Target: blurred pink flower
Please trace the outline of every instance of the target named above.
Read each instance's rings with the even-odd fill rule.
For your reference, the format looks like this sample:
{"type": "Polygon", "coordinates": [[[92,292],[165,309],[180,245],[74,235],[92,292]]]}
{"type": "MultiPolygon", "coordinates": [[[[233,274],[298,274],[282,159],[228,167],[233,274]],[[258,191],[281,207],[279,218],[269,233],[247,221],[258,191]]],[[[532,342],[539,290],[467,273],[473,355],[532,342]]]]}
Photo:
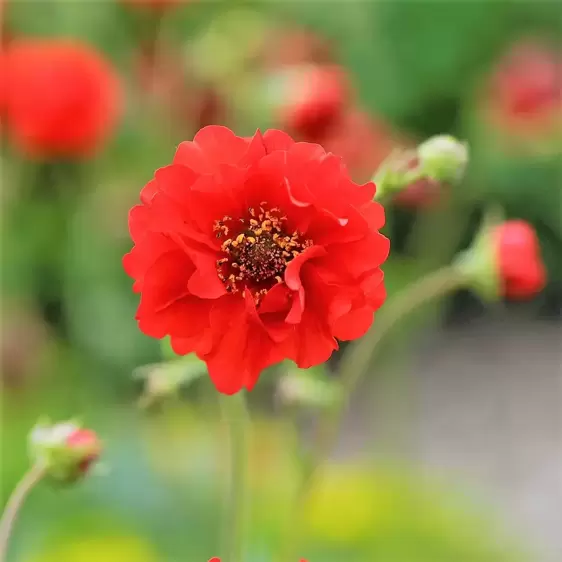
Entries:
{"type": "Polygon", "coordinates": [[[514,45],[498,63],[490,79],[486,92],[486,98],[492,123],[506,132],[524,136],[543,135],[562,123],[562,53],[543,43],[529,40],[514,45]]]}

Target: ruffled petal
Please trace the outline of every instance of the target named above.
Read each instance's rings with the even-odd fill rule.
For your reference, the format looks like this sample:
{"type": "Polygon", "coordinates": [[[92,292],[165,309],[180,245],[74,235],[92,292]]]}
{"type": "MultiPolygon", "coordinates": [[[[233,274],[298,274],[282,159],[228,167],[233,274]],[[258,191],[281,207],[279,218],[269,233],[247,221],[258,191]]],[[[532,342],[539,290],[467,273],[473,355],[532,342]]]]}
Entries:
{"type": "Polygon", "coordinates": [[[290,289],[297,292],[302,286],[300,275],[301,269],[307,261],[326,255],[326,250],[320,246],[313,246],[308,248],[289,263],[285,271],[285,282],[290,289]]]}
{"type": "Polygon", "coordinates": [[[368,330],[372,324],[374,316],[372,308],[368,306],[355,309],[342,316],[339,317],[332,326],[334,336],[340,340],[353,340],[362,337],[368,330]]]}
{"type": "Polygon", "coordinates": [[[286,151],[295,143],[293,139],[286,133],[282,131],[269,129],[265,132],[263,136],[263,140],[267,154],[275,151],[286,151]]]}

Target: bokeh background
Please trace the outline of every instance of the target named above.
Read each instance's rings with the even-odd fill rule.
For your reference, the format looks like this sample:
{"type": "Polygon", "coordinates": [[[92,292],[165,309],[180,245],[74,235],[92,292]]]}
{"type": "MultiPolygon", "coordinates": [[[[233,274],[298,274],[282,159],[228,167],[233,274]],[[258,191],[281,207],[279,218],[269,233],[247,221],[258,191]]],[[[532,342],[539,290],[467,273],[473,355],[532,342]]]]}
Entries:
{"type": "MultiPolygon", "coordinates": [[[[98,50],[116,72],[122,89],[120,116],[94,154],[68,160],[37,159],[2,126],[1,174],[2,188],[1,379],[2,383],[1,484],[3,501],[27,466],[26,433],[42,414],[56,420],[78,416],[101,435],[106,445],[101,473],[70,489],[42,486],[33,493],[19,520],[10,555],[12,562],[202,562],[217,554],[226,456],[225,437],[214,391],[204,379],[189,386],[179,398],[147,411],[137,407],[143,384],[132,373],[140,366],[163,360],[159,343],[142,336],[133,320],[137,301],[120,261],[130,247],[126,215],[155,169],[170,162],[177,145],[206,124],[224,124],[245,135],[273,126],[290,130],[297,138],[318,142],[345,158],[357,181],[369,179],[394,146],[412,147],[432,134],[450,133],[470,142],[471,161],[463,184],[418,192],[388,203],[386,233],[392,240],[392,255],[384,268],[389,295],[399,291],[425,272],[446,263],[471,241],[484,211],[492,204],[535,225],[550,278],[548,286],[532,303],[485,306],[464,292],[407,320],[389,336],[365,386],[354,399],[333,458],[304,509],[305,532],[301,555],[313,562],[555,562],[562,560],[562,373],[560,306],[562,295],[562,12],[557,1],[513,0],[419,1],[401,0],[205,1],[77,0],[3,0],[2,5],[2,48],[24,37],[73,38],[98,50]]],[[[250,562],[270,562],[281,543],[295,476],[296,441],[306,442],[314,407],[300,411],[296,432],[276,392],[277,374],[263,376],[251,398],[254,424],[251,458],[253,492],[250,562]]],[[[73,86],[72,76],[52,88],[55,94],[73,86]]],[[[49,83],[38,97],[52,95],[49,83]]]]}

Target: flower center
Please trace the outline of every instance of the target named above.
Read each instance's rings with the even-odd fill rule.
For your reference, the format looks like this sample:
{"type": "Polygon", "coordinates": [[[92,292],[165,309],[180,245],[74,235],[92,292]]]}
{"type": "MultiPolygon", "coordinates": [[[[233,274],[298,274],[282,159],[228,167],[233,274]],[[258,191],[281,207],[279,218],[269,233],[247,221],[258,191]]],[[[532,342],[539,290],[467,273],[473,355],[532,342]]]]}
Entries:
{"type": "Polygon", "coordinates": [[[283,282],[283,274],[289,262],[312,244],[312,240],[303,240],[299,232],[295,231],[291,234],[287,234],[286,229],[287,216],[281,216],[279,208],[264,209],[267,203],[263,202],[258,209],[248,208],[248,217],[236,220],[228,216],[214,223],[214,229],[217,238],[226,238],[221,245],[221,250],[225,255],[216,262],[218,276],[225,285],[228,292],[234,293],[249,288],[256,298],[258,304],[261,299],[273,285],[283,282]]]}

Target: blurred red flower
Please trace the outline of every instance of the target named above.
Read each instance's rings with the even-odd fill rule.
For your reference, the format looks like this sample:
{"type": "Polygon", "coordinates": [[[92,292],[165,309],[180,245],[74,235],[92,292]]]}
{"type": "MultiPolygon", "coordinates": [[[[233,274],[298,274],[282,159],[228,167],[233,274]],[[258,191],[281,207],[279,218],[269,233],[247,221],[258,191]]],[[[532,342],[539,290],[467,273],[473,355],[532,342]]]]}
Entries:
{"type": "Polygon", "coordinates": [[[516,132],[526,133],[543,131],[553,125],[556,118],[560,126],[562,116],[562,95],[561,91],[562,75],[562,54],[547,46],[537,42],[526,41],[515,45],[500,61],[491,79],[489,86],[489,96],[492,112],[491,118],[501,127],[516,132]]]}
{"type": "Polygon", "coordinates": [[[30,157],[47,158],[88,156],[95,151],[113,130],[121,109],[121,88],[116,72],[94,49],[77,41],[41,39],[23,39],[11,42],[5,54],[4,68],[6,119],[10,136],[16,145],[30,157]]]}
{"type": "Polygon", "coordinates": [[[521,300],[532,297],[543,289],[546,283],[546,271],[541,257],[539,241],[535,232],[531,225],[522,220],[510,220],[497,227],[495,235],[499,274],[502,287],[502,294],[508,298],[521,300]]]}
{"type": "Polygon", "coordinates": [[[286,67],[274,74],[276,80],[279,79],[279,84],[274,84],[275,90],[274,95],[281,95],[277,103],[279,120],[283,128],[289,131],[299,138],[311,141],[319,141],[330,127],[335,123],[342,113],[348,100],[349,90],[346,75],[343,69],[337,66],[330,66],[304,65],[286,67]]]}
{"type": "Polygon", "coordinates": [[[263,369],[284,359],[292,359],[302,369],[325,362],[338,346],[337,339],[350,340],[362,336],[373,322],[373,313],[386,298],[380,266],[388,255],[389,241],[378,231],[384,224],[384,209],[373,201],[375,184],[357,185],[351,181],[341,159],[324,151],[319,145],[294,142],[287,134],[273,129],[250,138],[238,138],[226,127],[210,126],[201,130],[192,142],[181,142],[171,165],[160,169],[141,192],[141,204],[131,210],[128,223],[135,246],[124,258],[125,271],[135,279],[134,290],[142,294],[136,317],[141,331],[158,339],[170,334],[173,350],[180,355],[195,352],[208,365],[209,373],[219,391],[230,394],[253,387],[263,369]]]}

